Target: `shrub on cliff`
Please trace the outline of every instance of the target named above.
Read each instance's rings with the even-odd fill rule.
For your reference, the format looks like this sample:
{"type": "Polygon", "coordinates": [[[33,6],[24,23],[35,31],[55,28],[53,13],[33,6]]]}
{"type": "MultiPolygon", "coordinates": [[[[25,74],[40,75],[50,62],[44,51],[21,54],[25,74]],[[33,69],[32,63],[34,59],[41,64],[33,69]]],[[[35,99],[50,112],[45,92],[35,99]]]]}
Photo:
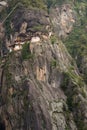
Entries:
{"type": "Polygon", "coordinates": [[[22,4],[26,7],[35,7],[36,9],[36,7],[40,9],[46,9],[46,5],[44,4],[43,0],[11,0],[9,3],[12,8],[12,6],[15,7],[13,6],[19,2],[22,4]]]}
{"type": "Polygon", "coordinates": [[[29,42],[28,42],[24,44],[21,52],[23,60],[24,59],[25,60],[29,58],[30,54],[29,46],[29,42]]]}

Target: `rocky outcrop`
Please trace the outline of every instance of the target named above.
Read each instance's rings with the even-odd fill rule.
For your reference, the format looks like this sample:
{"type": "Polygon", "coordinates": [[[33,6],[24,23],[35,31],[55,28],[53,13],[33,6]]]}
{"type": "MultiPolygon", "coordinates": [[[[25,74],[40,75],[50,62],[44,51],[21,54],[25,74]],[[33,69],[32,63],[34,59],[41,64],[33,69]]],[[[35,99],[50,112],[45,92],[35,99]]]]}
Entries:
{"type": "Polygon", "coordinates": [[[0,1],[0,13],[5,7],[9,6],[8,5],[6,1],[0,1]]]}
{"type": "Polygon", "coordinates": [[[16,32],[17,30],[17,32],[20,31],[20,26],[23,26],[21,25],[23,22],[27,22],[27,24],[26,31],[29,32],[44,31],[45,33],[46,29],[47,28],[45,27],[50,25],[49,17],[46,11],[37,9],[27,9],[23,7],[24,8],[20,7],[16,12],[14,15],[13,20],[12,21],[16,32]]]}
{"type": "MultiPolygon", "coordinates": [[[[38,44],[34,43],[33,55],[34,56],[29,59],[25,61],[24,61],[21,56],[19,51],[9,57],[9,60],[8,57],[5,63],[6,66],[3,68],[5,72],[4,71],[3,84],[1,94],[5,104],[3,104],[0,115],[7,125],[8,127],[5,129],[13,129],[20,130],[18,129],[25,130],[23,129],[45,130],[43,129],[50,130],[55,130],[59,129],[60,130],[64,130],[68,128],[72,130],[77,130],[73,117],[72,113],[68,113],[68,107],[66,103],[67,99],[67,98],[61,88],[62,78],[62,73],[60,67],[65,66],[64,69],[66,68],[66,65],[61,64],[59,61],[62,55],[57,51],[57,49],[61,49],[58,44],[56,44],[52,45],[50,40],[49,39],[45,42],[41,42],[41,44],[38,44]],[[69,122],[68,118],[70,118],[69,122]]],[[[68,64],[67,58],[66,57],[66,63],[64,64],[68,64]]]]}
{"type": "Polygon", "coordinates": [[[16,10],[11,19],[10,24],[11,29],[14,30],[12,34],[10,31],[9,38],[5,37],[5,47],[9,50],[8,48],[9,44],[12,45],[19,43],[19,44],[23,43],[21,50],[17,51],[8,52],[7,55],[3,56],[0,60],[0,128],[3,130],[62,130],[87,130],[87,113],[86,115],[87,109],[87,90],[86,85],[83,80],[76,65],[76,64],[68,52],[61,40],[59,40],[58,36],[66,36],[67,32],[69,33],[72,29],[73,25],[75,21],[73,11],[70,5],[64,5],[62,8],[56,7],[56,9],[51,9],[51,13],[49,16],[46,11],[36,9],[25,9],[23,6],[16,10]],[[52,28],[51,22],[54,26],[52,28]]]}
{"type": "Polygon", "coordinates": [[[67,37],[72,30],[74,24],[76,20],[76,14],[73,8],[70,4],[64,4],[60,6],[56,6],[55,8],[50,9],[50,16],[52,23],[54,27],[54,31],[56,32],[58,36],[62,38],[67,37]]]}

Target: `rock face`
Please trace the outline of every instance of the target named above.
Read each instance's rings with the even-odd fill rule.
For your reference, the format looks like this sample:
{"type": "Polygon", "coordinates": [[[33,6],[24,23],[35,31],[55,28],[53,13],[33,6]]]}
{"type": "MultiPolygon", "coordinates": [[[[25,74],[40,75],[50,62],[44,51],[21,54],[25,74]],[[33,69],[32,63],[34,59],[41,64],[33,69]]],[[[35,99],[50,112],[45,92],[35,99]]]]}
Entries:
{"type": "Polygon", "coordinates": [[[61,88],[61,84],[63,76],[62,72],[61,71],[60,66],[64,67],[65,70],[66,66],[66,63],[67,65],[69,61],[66,57],[66,61],[65,66],[63,63],[60,65],[59,59],[60,61],[63,55],[64,54],[60,54],[57,50],[57,49],[61,51],[61,47],[58,46],[58,44],[52,45],[50,40],[49,39],[45,42],[41,42],[40,44],[34,43],[33,53],[33,57],[26,61],[23,60],[19,52],[15,54],[11,55],[11,57],[7,58],[6,63],[5,61],[6,66],[8,63],[8,67],[4,66],[6,69],[4,67],[4,74],[3,78],[1,94],[2,96],[2,102],[1,107],[2,105],[1,114],[1,118],[5,121],[5,125],[7,122],[7,128],[5,129],[18,129],[25,130],[23,129],[45,130],[43,129],[50,130],[55,130],[59,129],[60,130],[64,130],[68,128],[72,130],[77,130],[73,117],[72,113],[69,113],[69,117],[66,116],[68,116],[67,111],[68,113],[68,107],[66,103],[67,98],[61,88]],[[69,122],[67,117],[68,118],[70,118],[69,122]],[[5,88],[3,87],[6,86],[5,88]]]}
{"type": "Polygon", "coordinates": [[[60,6],[58,6],[55,8],[50,9],[50,15],[52,22],[52,23],[54,27],[54,31],[56,32],[58,36],[63,38],[67,36],[71,31],[76,20],[76,14],[71,5],[69,4],[64,4],[60,6]]]}
{"type": "Polygon", "coordinates": [[[23,6],[16,10],[11,19],[10,25],[14,32],[10,34],[10,38],[4,37],[6,42],[5,43],[5,47],[9,44],[13,45],[17,37],[18,42],[22,41],[24,42],[22,50],[14,52],[9,52],[0,59],[0,129],[5,130],[87,130],[87,113],[86,115],[87,109],[87,90],[86,85],[83,80],[79,73],[78,69],[75,63],[64,45],[61,40],[59,40],[58,36],[66,36],[66,33],[71,31],[74,21],[75,23],[73,16],[72,11],[69,6],[65,5],[61,8],[61,14],[58,7],[50,10],[53,12],[49,15],[45,11],[36,9],[25,9],[23,6]],[[59,20],[57,13],[62,18],[59,20]],[[53,35],[49,36],[49,34],[51,31],[53,35]],[[53,21],[55,16],[55,19],[58,21],[53,21]],[[34,39],[39,37],[39,40],[34,39]],[[55,12],[56,9],[59,12],[55,12]],[[51,23],[53,23],[53,29],[51,23]],[[65,32],[61,34],[61,31],[65,32]],[[31,42],[33,38],[34,42],[31,42]],[[71,18],[71,21],[68,20],[71,18]],[[68,30],[67,28],[68,25],[68,30]],[[55,29],[56,26],[56,31],[55,29]]]}
{"type": "Polygon", "coordinates": [[[16,30],[14,31],[19,31],[20,29],[20,27],[23,22],[27,22],[27,29],[26,27],[27,30],[25,31],[30,32],[35,32],[40,30],[41,31],[45,31],[46,30],[46,26],[50,24],[49,17],[46,11],[42,10],[34,9],[27,9],[20,7],[16,12],[14,15],[13,20],[12,19],[14,26],[14,27],[16,30]],[[44,26],[44,30],[43,28],[44,26]],[[21,19],[18,19],[19,18],[21,19]]]}

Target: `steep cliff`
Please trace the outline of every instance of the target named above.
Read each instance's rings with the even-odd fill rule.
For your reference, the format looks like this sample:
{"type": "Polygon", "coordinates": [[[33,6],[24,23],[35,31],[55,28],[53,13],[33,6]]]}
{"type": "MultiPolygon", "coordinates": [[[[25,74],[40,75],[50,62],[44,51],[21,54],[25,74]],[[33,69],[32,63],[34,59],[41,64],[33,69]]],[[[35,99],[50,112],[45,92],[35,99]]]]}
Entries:
{"type": "Polygon", "coordinates": [[[1,11],[1,20],[4,16],[8,17],[1,23],[0,48],[1,55],[0,62],[0,130],[87,130],[87,89],[86,84],[81,75],[74,59],[70,55],[61,39],[65,39],[70,34],[72,30],[74,25],[76,25],[78,19],[77,18],[78,14],[75,9],[76,5],[75,6],[75,1],[71,2],[71,3],[67,1],[61,2],[56,3],[56,7],[54,1],[48,6],[50,2],[46,3],[46,1],[41,1],[34,3],[36,1],[28,1],[26,0],[18,4],[18,1],[8,2],[8,7],[4,7],[1,11]],[[37,7],[34,7],[36,3],[37,7]],[[2,10],[6,10],[3,13],[2,10]],[[45,4],[42,3],[45,2],[45,4]]]}

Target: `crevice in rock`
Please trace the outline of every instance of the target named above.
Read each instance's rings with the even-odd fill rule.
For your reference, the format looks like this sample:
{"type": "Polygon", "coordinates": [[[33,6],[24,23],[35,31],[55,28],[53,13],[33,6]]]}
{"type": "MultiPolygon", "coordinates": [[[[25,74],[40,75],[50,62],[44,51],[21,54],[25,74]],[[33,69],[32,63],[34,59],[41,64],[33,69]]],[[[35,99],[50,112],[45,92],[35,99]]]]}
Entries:
{"type": "Polygon", "coordinates": [[[5,122],[2,120],[0,120],[0,130],[6,130],[5,122]]]}

